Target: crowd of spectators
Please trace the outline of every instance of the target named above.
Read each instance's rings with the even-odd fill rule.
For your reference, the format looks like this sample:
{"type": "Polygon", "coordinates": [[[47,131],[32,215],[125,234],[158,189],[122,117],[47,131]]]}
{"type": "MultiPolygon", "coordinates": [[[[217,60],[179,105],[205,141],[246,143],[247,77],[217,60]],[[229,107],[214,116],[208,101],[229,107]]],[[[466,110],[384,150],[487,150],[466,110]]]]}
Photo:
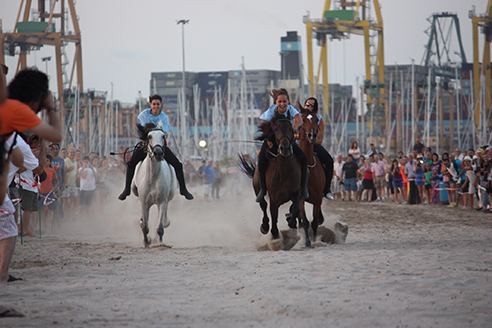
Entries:
{"type": "Polygon", "coordinates": [[[353,199],[362,202],[393,202],[399,204],[444,204],[450,207],[458,207],[491,213],[492,209],[490,202],[492,198],[492,146],[483,146],[476,150],[470,149],[464,154],[459,148],[455,148],[453,153],[443,152],[439,154],[424,146],[418,138],[411,154],[405,155],[401,151],[394,157],[386,156],[372,144],[366,154],[362,155],[356,141],[353,143],[348,155],[338,154],[334,166],[333,188],[335,200],[349,201],[353,199]]]}

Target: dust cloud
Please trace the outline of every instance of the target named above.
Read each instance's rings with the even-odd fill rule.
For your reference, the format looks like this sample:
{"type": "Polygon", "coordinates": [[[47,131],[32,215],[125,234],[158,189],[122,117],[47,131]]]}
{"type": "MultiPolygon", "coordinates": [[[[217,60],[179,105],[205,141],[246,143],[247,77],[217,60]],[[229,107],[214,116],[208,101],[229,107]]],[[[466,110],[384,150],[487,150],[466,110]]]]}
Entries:
{"type": "MultiPolygon", "coordinates": [[[[256,202],[250,179],[246,177],[241,177],[240,181],[226,181],[220,192],[220,199],[211,198],[204,200],[204,185],[189,186],[189,190],[195,197],[193,201],[188,201],[178,194],[169,202],[168,217],[171,223],[164,233],[163,242],[175,248],[216,247],[225,247],[249,250],[255,250],[270,239],[270,234],[264,236],[259,231],[262,215],[261,209],[256,202]]],[[[94,201],[94,208],[92,214],[86,216],[79,214],[76,218],[72,218],[67,214],[61,225],[52,235],[68,239],[104,240],[110,242],[121,242],[137,247],[143,247],[143,237],[139,224],[141,213],[140,201],[132,194],[123,202],[116,199],[122,186],[115,183],[106,194],[96,194],[94,201]]],[[[153,245],[159,243],[156,230],[158,225],[157,207],[153,206],[150,212],[149,227],[153,245]]],[[[281,230],[288,229],[287,223],[284,219],[290,204],[285,204],[280,209],[278,226],[281,230]]],[[[307,216],[311,217],[311,205],[306,205],[307,216]]],[[[336,218],[326,215],[325,220],[335,222],[336,218]]]]}

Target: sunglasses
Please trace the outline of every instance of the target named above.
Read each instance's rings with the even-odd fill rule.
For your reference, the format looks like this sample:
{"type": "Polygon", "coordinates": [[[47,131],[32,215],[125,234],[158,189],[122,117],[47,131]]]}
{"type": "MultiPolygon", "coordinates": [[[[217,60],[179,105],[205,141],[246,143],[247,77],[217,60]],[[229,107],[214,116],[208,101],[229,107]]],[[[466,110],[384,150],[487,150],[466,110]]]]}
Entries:
{"type": "Polygon", "coordinates": [[[305,107],[313,107],[316,106],[312,103],[307,103],[306,102],[305,107]]]}
{"type": "Polygon", "coordinates": [[[0,63],[0,64],[2,68],[3,74],[6,74],[4,75],[8,74],[8,66],[5,65],[0,63]]]}

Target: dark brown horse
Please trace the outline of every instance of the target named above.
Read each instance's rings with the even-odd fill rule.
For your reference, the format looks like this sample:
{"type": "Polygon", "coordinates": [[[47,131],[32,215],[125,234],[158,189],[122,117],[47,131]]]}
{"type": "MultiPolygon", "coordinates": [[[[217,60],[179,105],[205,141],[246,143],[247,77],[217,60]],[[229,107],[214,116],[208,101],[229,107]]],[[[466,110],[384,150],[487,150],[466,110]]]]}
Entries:
{"type": "Polygon", "coordinates": [[[320,160],[314,152],[314,144],[316,143],[319,130],[319,121],[316,113],[306,110],[302,106],[300,110],[302,117],[303,123],[300,129],[300,141],[299,146],[305,153],[308,160],[309,175],[308,186],[309,198],[306,199],[307,202],[313,205],[313,219],[311,225],[313,231],[314,241],[316,237],[318,226],[322,224],[324,220],[321,209],[322,200],[324,196],[323,191],[325,184],[325,174],[322,162],[320,160]]]}
{"type": "MultiPolygon", "coordinates": [[[[311,247],[309,235],[309,222],[307,221],[304,209],[304,199],[300,198],[301,190],[301,167],[299,162],[293,154],[292,147],[294,140],[294,134],[290,117],[286,117],[281,114],[277,114],[271,121],[262,123],[259,127],[261,135],[255,139],[262,140],[268,139],[272,146],[267,155],[269,162],[266,172],[266,181],[269,198],[271,219],[272,223],[271,232],[273,239],[279,239],[279,231],[277,226],[278,218],[278,208],[287,202],[291,200],[290,214],[288,221],[289,227],[293,229],[297,229],[297,217],[302,224],[306,237],[306,246],[311,247]]],[[[260,190],[259,173],[254,162],[245,158],[244,156],[239,155],[240,169],[252,179],[256,196],[260,190]]],[[[259,203],[263,213],[263,217],[260,230],[263,234],[267,234],[269,230],[269,219],[267,213],[267,202],[263,200],[259,203]]]]}

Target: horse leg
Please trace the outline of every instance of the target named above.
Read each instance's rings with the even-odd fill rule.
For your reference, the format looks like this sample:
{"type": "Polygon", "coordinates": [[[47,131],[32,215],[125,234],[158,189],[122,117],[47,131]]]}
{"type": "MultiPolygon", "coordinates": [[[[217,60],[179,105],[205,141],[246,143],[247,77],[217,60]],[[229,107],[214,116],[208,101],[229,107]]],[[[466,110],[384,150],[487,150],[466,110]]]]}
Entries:
{"type": "Polygon", "coordinates": [[[317,204],[313,206],[313,219],[311,223],[311,227],[313,232],[313,241],[316,241],[317,232],[319,224],[320,218],[321,215],[322,217],[321,210],[321,204],[317,204]]]}
{"type": "Polygon", "coordinates": [[[305,203],[304,201],[300,201],[298,206],[299,210],[299,219],[302,223],[303,229],[304,227],[306,241],[305,242],[305,246],[308,248],[312,248],[312,247],[309,235],[309,222],[306,215],[305,210],[305,203]]]}
{"type": "Polygon", "coordinates": [[[262,225],[261,223],[260,230],[262,234],[267,234],[269,230],[269,219],[267,213],[267,203],[264,199],[259,203],[263,212],[262,225]]]}
{"type": "Polygon", "coordinates": [[[144,246],[147,247],[151,244],[151,239],[149,235],[149,230],[148,223],[150,207],[146,204],[142,203],[142,217],[140,220],[140,227],[141,227],[144,238],[144,246]]]}
{"type": "Polygon", "coordinates": [[[161,204],[158,206],[159,216],[159,224],[157,229],[157,233],[159,237],[159,243],[162,243],[163,241],[164,228],[167,228],[170,224],[169,219],[168,221],[167,214],[168,203],[166,200],[165,202],[161,204]]]}
{"type": "Polygon", "coordinates": [[[296,215],[293,213],[295,208],[292,203],[289,209],[289,213],[286,214],[286,221],[288,222],[288,226],[292,229],[297,229],[297,226],[296,215]]]}
{"type": "Polygon", "coordinates": [[[273,239],[278,239],[279,237],[279,231],[277,226],[278,218],[278,207],[276,204],[272,204],[272,202],[270,202],[270,211],[272,223],[271,232],[273,239]]]}
{"type": "Polygon", "coordinates": [[[321,208],[320,209],[318,213],[318,226],[323,224],[324,222],[324,217],[322,213],[321,208]]]}

